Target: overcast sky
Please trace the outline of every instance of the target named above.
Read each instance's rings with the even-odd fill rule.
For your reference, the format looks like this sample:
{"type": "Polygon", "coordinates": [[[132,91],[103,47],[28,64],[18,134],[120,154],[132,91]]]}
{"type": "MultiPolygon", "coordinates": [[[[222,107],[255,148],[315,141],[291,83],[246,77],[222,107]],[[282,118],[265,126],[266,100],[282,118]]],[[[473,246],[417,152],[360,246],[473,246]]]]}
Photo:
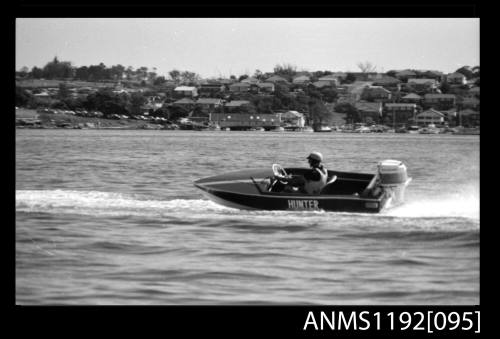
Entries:
{"type": "Polygon", "coordinates": [[[336,18],[295,18],[291,19],[251,18],[224,19],[220,18],[148,18],[144,19],[116,18],[111,19],[99,18],[17,18],[16,23],[16,68],[37,66],[42,67],[56,56],[62,61],[69,61],[76,66],[86,66],[102,62],[107,66],[121,64],[125,66],[156,68],[159,75],[167,75],[170,70],[175,69],[192,71],[206,77],[253,74],[256,69],[270,73],[276,64],[288,63],[297,66],[298,70],[358,71],[357,62],[368,61],[377,66],[377,71],[397,70],[406,68],[439,70],[447,73],[465,65],[474,66],[479,65],[479,18],[446,19],[432,18],[417,19],[395,18],[382,19],[336,18]]]}

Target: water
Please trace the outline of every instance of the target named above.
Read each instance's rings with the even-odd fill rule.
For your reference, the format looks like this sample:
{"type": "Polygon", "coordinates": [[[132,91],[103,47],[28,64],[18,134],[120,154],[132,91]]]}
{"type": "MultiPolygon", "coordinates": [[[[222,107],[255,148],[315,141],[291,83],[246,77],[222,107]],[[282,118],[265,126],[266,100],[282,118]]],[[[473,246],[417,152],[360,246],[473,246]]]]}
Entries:
{"type": "Polygon", "coordinates": [[[153,131],[71,130],[16,130],[16,300],[18,304],[325,304],[479,304],[479,136],[384,134],[153,131]],[[248,167],[270,167],[273,162],[288,166],[306,166],[305,156],[314,149],[322,152],[328,169],[374,173],[378,160],[395,159],[404,161],[413,180],[407,189],[406,204],[377,215],[326,212],[244,211],[223,207],[204,199],[191,182],[199,178],[248,167]]]}

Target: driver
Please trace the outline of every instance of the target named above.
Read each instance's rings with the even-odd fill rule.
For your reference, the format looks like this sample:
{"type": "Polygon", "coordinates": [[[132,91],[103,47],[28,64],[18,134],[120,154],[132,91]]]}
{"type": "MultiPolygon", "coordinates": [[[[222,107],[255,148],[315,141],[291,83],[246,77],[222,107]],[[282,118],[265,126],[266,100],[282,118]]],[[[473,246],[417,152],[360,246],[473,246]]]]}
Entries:
{"type": "Polygon", "coordinates": [[[311,152],[307,158],[311,169],[304,174],[305,183],[302,189],[308,194],[319,194],[322,188],[326,185],[328,173],[326,168],[322,165],[323,157],[320,152],[311,152]]]}
{"type": "Polygon", "coordinates": [[[288,181],[285,190],[286,191],[293,191],[293,187],[298,187],[299,191],[306,194],[315,195],[320,194],[322,188],[326,185],[328,173],[326,169],[322,163],[323,157],[320,152],[311,152],[307,158],[311,169],[305,173],[303,177],[301,176],[296,176],[284,178],[288,181]]]}

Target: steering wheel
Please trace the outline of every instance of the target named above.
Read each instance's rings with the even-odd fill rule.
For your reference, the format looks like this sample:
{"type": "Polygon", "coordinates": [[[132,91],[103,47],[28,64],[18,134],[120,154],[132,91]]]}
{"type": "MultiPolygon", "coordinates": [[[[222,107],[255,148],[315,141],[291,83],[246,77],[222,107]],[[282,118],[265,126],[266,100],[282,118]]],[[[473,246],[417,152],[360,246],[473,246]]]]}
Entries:
{"type": "Polygon", "coordinates": [[[273,164],[272,167],[273,172],[274,176],[280,178],[284,178],[288,176],[288,175],[282,166],[278,164],[273,164]]]}

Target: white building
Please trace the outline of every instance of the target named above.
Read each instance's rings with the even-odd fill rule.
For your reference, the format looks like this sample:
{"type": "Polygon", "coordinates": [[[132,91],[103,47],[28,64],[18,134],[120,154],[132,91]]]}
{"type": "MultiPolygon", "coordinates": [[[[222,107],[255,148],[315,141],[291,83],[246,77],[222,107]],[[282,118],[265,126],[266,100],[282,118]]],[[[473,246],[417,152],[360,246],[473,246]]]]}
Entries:
{"type": "Polygon", "coordinates": [[[416,115],[416,123],[419,125],[440,124],[444,124],[445,115],[442,113],[438,111],[431,108],[431,109],[422,112],[416,115]]]}

